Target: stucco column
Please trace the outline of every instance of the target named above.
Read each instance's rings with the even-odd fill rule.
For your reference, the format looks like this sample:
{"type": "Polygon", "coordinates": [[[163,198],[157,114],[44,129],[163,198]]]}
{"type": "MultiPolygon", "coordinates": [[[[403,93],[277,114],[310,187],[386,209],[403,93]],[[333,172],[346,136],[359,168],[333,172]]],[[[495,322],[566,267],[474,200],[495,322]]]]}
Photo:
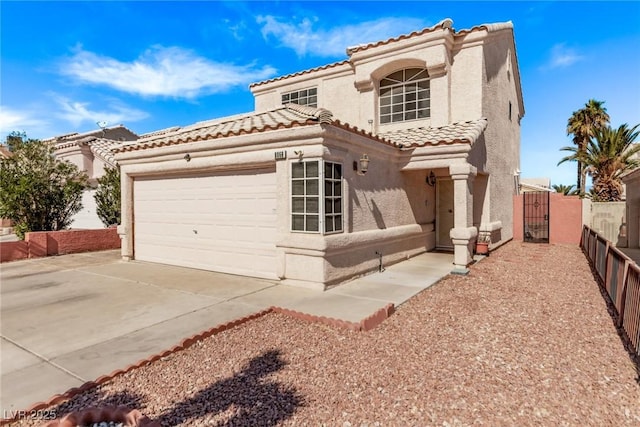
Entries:
{"type": "Polygon", "coordinates": [[[473,260],[473,247],[477,234],[477,229],[473,225],[473,180],[477,172],[476,168],[468,164],[456,164],[449,167],[450,174],[454,182],[454,228],[451,229],[450,234],[451,239],[454,246],[454,268],[452,273],[459,274],[467,274],[469,271],[467,267],[473,260]]]}
{"type": "Polygon", "coordinates": [[[121,224],[117,226],[117,231],[121,239],[121,253],[122,259],[128,261],[133,259],[133,179],[121,169],[121,224]]]}

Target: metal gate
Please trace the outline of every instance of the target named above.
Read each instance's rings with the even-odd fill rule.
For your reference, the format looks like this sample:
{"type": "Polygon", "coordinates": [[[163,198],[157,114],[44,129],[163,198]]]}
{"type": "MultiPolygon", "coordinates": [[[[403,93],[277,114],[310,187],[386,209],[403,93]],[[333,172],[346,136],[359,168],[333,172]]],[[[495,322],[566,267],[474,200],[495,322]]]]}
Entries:
{"type": "Polygon", "coordinates": [[[549,192],[544,191],[542,192],[523,192],[523,201],[524,205],[523,214],[524,226],[523,224],[524,235],[523,239],[525,242],[540,243],[549,243],[549,192]]]}

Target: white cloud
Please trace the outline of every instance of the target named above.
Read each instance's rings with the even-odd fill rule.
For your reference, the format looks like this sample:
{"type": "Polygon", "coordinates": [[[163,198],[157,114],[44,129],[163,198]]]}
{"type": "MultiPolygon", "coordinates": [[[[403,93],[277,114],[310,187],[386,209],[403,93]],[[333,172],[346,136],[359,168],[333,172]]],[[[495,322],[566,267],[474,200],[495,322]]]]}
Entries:
{"type": "Polygon", "coordinates": [[[32,113],[28,111],[13,110],[10,108],[3,106],[0,110],[0,129],[2,133],[15,131],[21,131],[27,128],[44,125],[48,123],[47,121],[34,117],[32,113]]]}
{"type": "Polygon", "coordinates": [[[419,29],[427,26],[423,20],[416,18],[386,18],[324,30],[320,29],[314,30],[313,26],[317,19],[313,20],[306,18],[297,23],[284,22],[273,16],[268,15],[256,17],[257,23],[262,25],[261,33],[265,39],[272,35],[284,46],[292,49],[300,56],[308,54],[325,57],[336,56],[345,56],[346,48],[354,45],[382,40],[419,29]]]}
{"type": "Polygon", "coordinates": [[[178,47],[153,46],[132,62],[123,62],[111,57],[103,56],[78,48],[70,60],[59,67],[61,73],[75,78],[84,83],[103,85],[125,92],[148,96],[165,96],[192,99],[203,93],[212,93],[225,91],[231,86],[245,85],[272,77],[277,71],[268,65],[257,69],[254,64],[240,65],[211,61],[192,52],[178,47]]]}
{"type": "Polygon", "coordinates": [[[93,110],[90,103],[71,100],[54,93],[50,93],[40,102],[22,109],[15,109],[4,105],[0,106],[0,142],[8,134],[13,131],[26,132],[28,137],[41,139],[68,133],[81,131],[85,128],[96,129],[96,122],[105,121],[112,125],[140,121],[150,116],[147,112],[126,106],[117,100],[110,100],[106,102],[101,102],[102,108],[93,110]]]}
{"type": "Polygon", "coordinates": [[[550,53],[550,58],[546,65],[542,68],[548,69],[563,68],[568,67],[579,61],[583,60],[585,58],[583,56],[578,54],[575,49],[568,48],[564,43],[560,43],[553,46],[550,53]]]}
{"type": "Polygon", "coordinates": [[[14,131],[22,132],[26,132],[28,137],[36,138],[43,137],[50,128],[50,122],[34,111],[18,110],[6,106],[2,106],[0,110],[0,133],[3,140],[6,135],[14,131]]]}
{"type": "Polygon", "coordinates": [[[56,101],[59,105],[61,109],[55,113],[56,116],[70,123],[76,128],[86,122],[93,124],[99,121],[104,121],[113,125],[123,123],[128,123],[142,120],[150,116],[149,114],[143,111],[128,107],[117,102],[112,102],[107,105],[107,109],[99,110],[90,110],[89,103],[83,102],[73,101],[63,97],[57,97],[56,101]]]}

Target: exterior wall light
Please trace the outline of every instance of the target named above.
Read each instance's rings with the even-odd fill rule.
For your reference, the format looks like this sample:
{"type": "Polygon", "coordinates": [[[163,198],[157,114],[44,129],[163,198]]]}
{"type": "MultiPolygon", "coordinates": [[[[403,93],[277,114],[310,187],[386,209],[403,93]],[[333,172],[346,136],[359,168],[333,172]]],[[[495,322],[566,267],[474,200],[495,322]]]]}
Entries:
{"type": "Polygon", "coordinates": [[[434,186],[436,182],[436,177],[433,171],[432,170],[426,178],[426,184],[430,186],[434,186]]]}
{"type": "Polygon", "coordinates": [[[353,164],[353,170],[357,172],[358,175],[364,175],[367,173],[370,161],[368,156],[367,154],[363,154],[361,158],[360,157],[359,162],[354,161],[353,164]]]}

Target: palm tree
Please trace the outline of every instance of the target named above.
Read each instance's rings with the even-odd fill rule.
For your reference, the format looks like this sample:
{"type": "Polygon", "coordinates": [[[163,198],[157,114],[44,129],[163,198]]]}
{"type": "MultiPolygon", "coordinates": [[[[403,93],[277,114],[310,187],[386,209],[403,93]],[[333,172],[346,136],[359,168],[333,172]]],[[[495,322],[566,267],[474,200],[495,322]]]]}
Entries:
{"type": "Polygon", "coordinates": [[[568,161],[580,161],[584,166],[585,172],[591,176],[594,184],[592,195],[593,201],[621,201],[622,183],[620,177],[624,172],[640,166],[640,161],[636,155],[640,150],[640,144],[633,144],[640,134],[638,130],[639,124],[629,129],[628,124],[624,124],[615,130],[609,126],[596,129],[592,137],[583,151],[576,147],[564,147],[560,150],[572,153],[561,160],[558,164],[568,161]]]}
{"type": "Polygon", "coordinates": [[[568,185],[561,184],[557,185],[552,185],[552,187],[556,193],[557,193],[565,195],[574,195],[578,194],[578,191],[573,189],[575,185],[568,185]]]}
{"type": "MultiPolygon", "coordinates": [[[[610,118],[603,106],[604,102],[590,99],[582,109],[573,112],[572,116],[568,119],[567,130],[567,135],[573,135],[573,142],[577,147],[579,151],[584,151],[589,141],[594,135],[595,131],[608,125],[610,118]]],[[[577,191],[582,194],[585,190],[585,172],[583,163],[578,158],[577,179],[577,191]]]]}

